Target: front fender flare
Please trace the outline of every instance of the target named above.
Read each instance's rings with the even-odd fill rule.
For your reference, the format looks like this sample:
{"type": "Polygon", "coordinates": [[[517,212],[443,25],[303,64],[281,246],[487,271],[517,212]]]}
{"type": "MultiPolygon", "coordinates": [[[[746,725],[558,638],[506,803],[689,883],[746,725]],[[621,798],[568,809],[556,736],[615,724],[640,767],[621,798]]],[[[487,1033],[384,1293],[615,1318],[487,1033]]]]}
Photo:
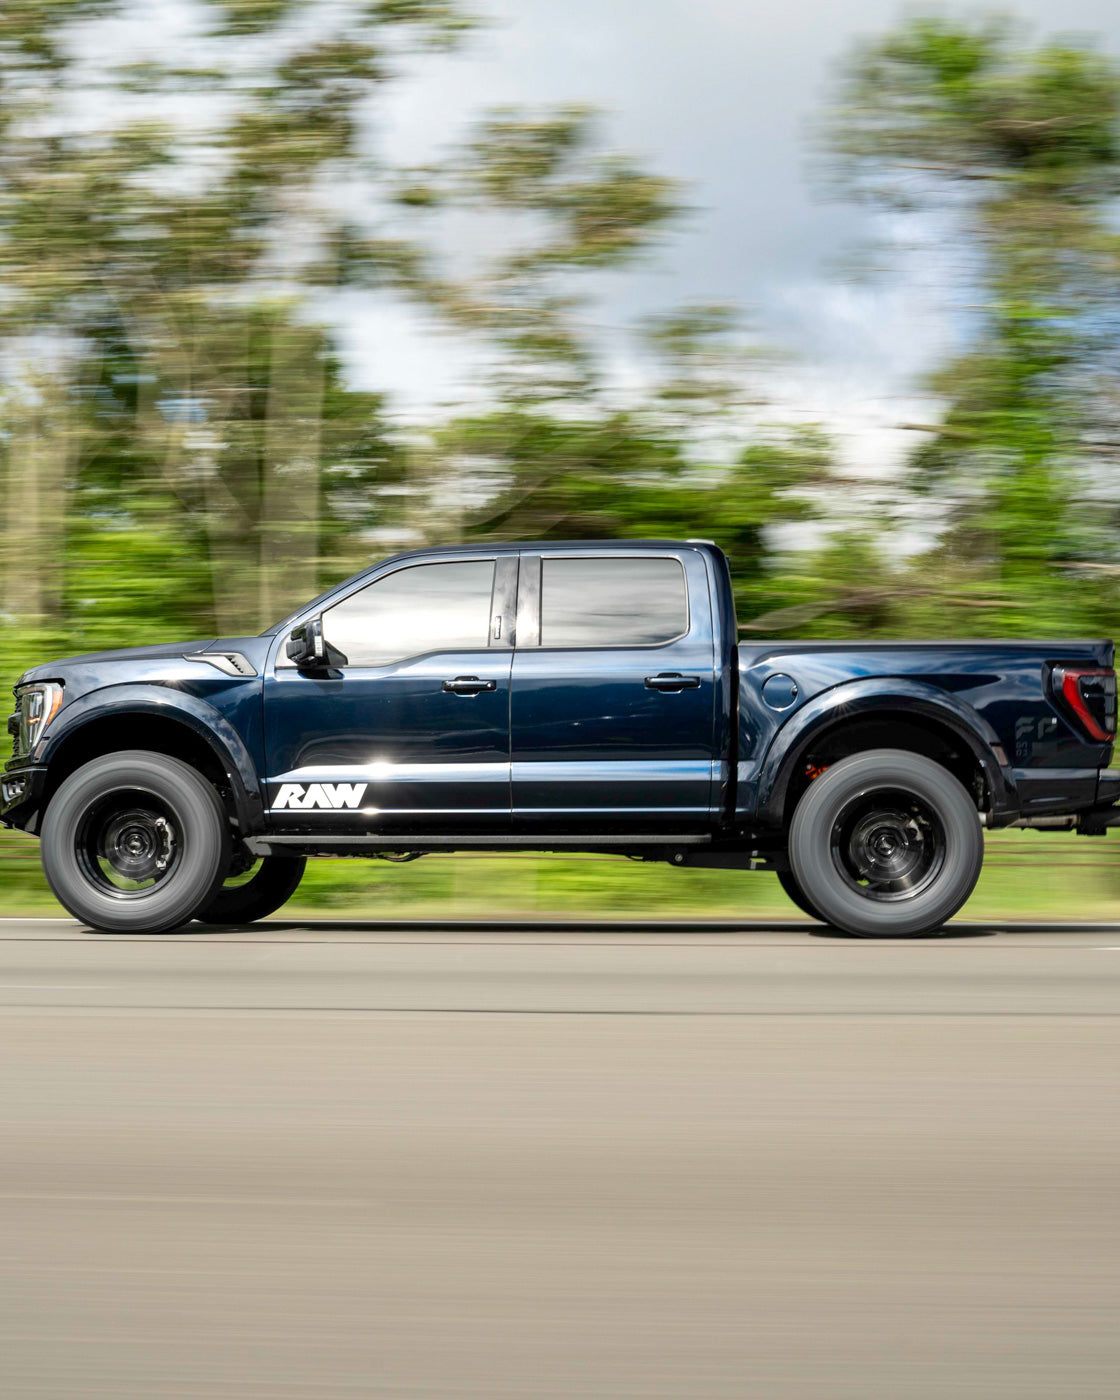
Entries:
{"type": "Polygon", "coordinates": [[[996,825],[1013,819],[1020,806],[1011,767],[998,759],[1002,751],[998,735],[972,706],[933,685],[906,678],[868,679],[843,683],[816,696],[792,716],[775,734],[759,769],[757,788],[757,819],[763,826],[782,826],[788,789],[806,751],[821,733],[839,722],[884,712],[893,712],[933,721],[951,731],[964,742],[980,764],[987,783],[996,825]]]}
{"type": "Polygon", "coordinates": [[[160,685],[135,683],[103,688],[88,692],[62,708],[44,736],[34,760],[49,767],[52,757],[83,729],[98,721],[130,715],[148,715],[183,724],[208,745],[224,771],[232,791],[239,824],[245,833],[258,832],[264,829],[264,805],[257,768],[239,732],[214,706],[191,694],[160,685]]]}

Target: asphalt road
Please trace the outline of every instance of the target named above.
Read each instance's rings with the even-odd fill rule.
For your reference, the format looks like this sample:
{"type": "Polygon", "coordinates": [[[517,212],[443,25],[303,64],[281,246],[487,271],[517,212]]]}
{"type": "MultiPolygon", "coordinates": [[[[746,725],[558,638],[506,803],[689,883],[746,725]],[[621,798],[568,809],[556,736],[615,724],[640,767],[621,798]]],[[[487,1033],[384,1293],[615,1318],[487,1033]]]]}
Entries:
{"type": "Polygon", "coordinates": [[[1120,1385],[1120,928],[964,927],[939,940],[883,945],[810,932],[810,926],[518,928],[289,925],[161,938],[95,937],[64,921],[0,921],[0,1394],[7,1400],[80,1397],[551,1400],[555,1397],[774,1400],[1114,1397],[1120,1385]]]}

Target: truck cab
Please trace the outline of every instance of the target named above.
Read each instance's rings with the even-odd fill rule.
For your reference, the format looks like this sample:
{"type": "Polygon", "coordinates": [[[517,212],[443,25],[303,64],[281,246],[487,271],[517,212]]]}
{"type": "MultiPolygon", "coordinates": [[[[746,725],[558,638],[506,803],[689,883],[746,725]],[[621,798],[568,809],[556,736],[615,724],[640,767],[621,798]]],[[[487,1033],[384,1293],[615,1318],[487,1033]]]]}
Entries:
{"type": "Polygon", "coordinates": [[[718,606],[719,560],[706,546],[637,544],[451,550],[398,560],[283,623],[264,666],[263,701],[269,828],[278,832],[417,832],[514,836],[708,832],[717,816],[728,757],[718,688],[734,646],[718,606]],[[290,646],[288,621],[323,640],[320,658],[290,646]]]}

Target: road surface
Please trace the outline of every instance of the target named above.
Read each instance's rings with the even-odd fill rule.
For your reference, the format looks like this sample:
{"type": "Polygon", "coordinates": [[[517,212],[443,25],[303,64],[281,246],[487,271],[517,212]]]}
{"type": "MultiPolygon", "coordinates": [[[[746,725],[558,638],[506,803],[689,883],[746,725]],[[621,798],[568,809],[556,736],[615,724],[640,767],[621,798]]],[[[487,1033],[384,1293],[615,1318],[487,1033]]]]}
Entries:
{"type": "Polygon", "coordinates": [[[913,943],[870,943],[811,931],[811,925],[520,927],[288,924],[160,938],[94,936],[65,921],[0,921],[0,1393],[8,1400],[153,1397],[157,1400],[559,1400],[774,1400],[1113,1399],[1120,1381],[1120,928],[956,927],[952,937],[913,943]]]}

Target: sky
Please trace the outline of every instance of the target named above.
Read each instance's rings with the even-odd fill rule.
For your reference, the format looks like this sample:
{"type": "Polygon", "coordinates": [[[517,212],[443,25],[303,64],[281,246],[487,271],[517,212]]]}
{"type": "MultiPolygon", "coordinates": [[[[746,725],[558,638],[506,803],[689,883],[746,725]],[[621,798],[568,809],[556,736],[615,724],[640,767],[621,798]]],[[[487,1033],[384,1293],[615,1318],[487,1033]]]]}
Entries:
{"type": "MultiPolygon", "coordinates": [[[[883,471],[896,465],[914,441],[898,423],[927,420],[936,409],[922,389],[922,377],[968,332],[962,294],[936,223],[891,219],[825,198],[813,170],[811,133],[837,65],[856,39],[882,31],[906,12],[890,0],[480,0],[494,23],[457,56],[424,59],[408,82],[393,86],[377,113],[377,126],[394,158],[419,161],[445,148],[478,110],[499,104],[588,102],[607,110],[609,143],[633,152],[657,172],[683,180],[695,214],[646,267],[614,279],[602,309],[605,327],[688,301],[732,301],[744,307],[759,336],[789,353],[768,384],[776,415],[826,423],[839,430],[841,458],[852,467],[883,471]],[[872,237],[887,247],[890,274],[857,281],[844,262],[872,237]]],[[[360,302],[335,308],[349,376],[362,388],[389,390],[399,410],[419,412],[469,393],[470,357],[460,344],[426,333],[407,310],[360,302]]],[[[1038,33],[1098,33],[1108,49],[1120,53],[1120,4],[1113,0],[1022,0],[1011,9],[1038,33]]],[[[622,378],[634,367],[619,363],[622,378]]]]}

